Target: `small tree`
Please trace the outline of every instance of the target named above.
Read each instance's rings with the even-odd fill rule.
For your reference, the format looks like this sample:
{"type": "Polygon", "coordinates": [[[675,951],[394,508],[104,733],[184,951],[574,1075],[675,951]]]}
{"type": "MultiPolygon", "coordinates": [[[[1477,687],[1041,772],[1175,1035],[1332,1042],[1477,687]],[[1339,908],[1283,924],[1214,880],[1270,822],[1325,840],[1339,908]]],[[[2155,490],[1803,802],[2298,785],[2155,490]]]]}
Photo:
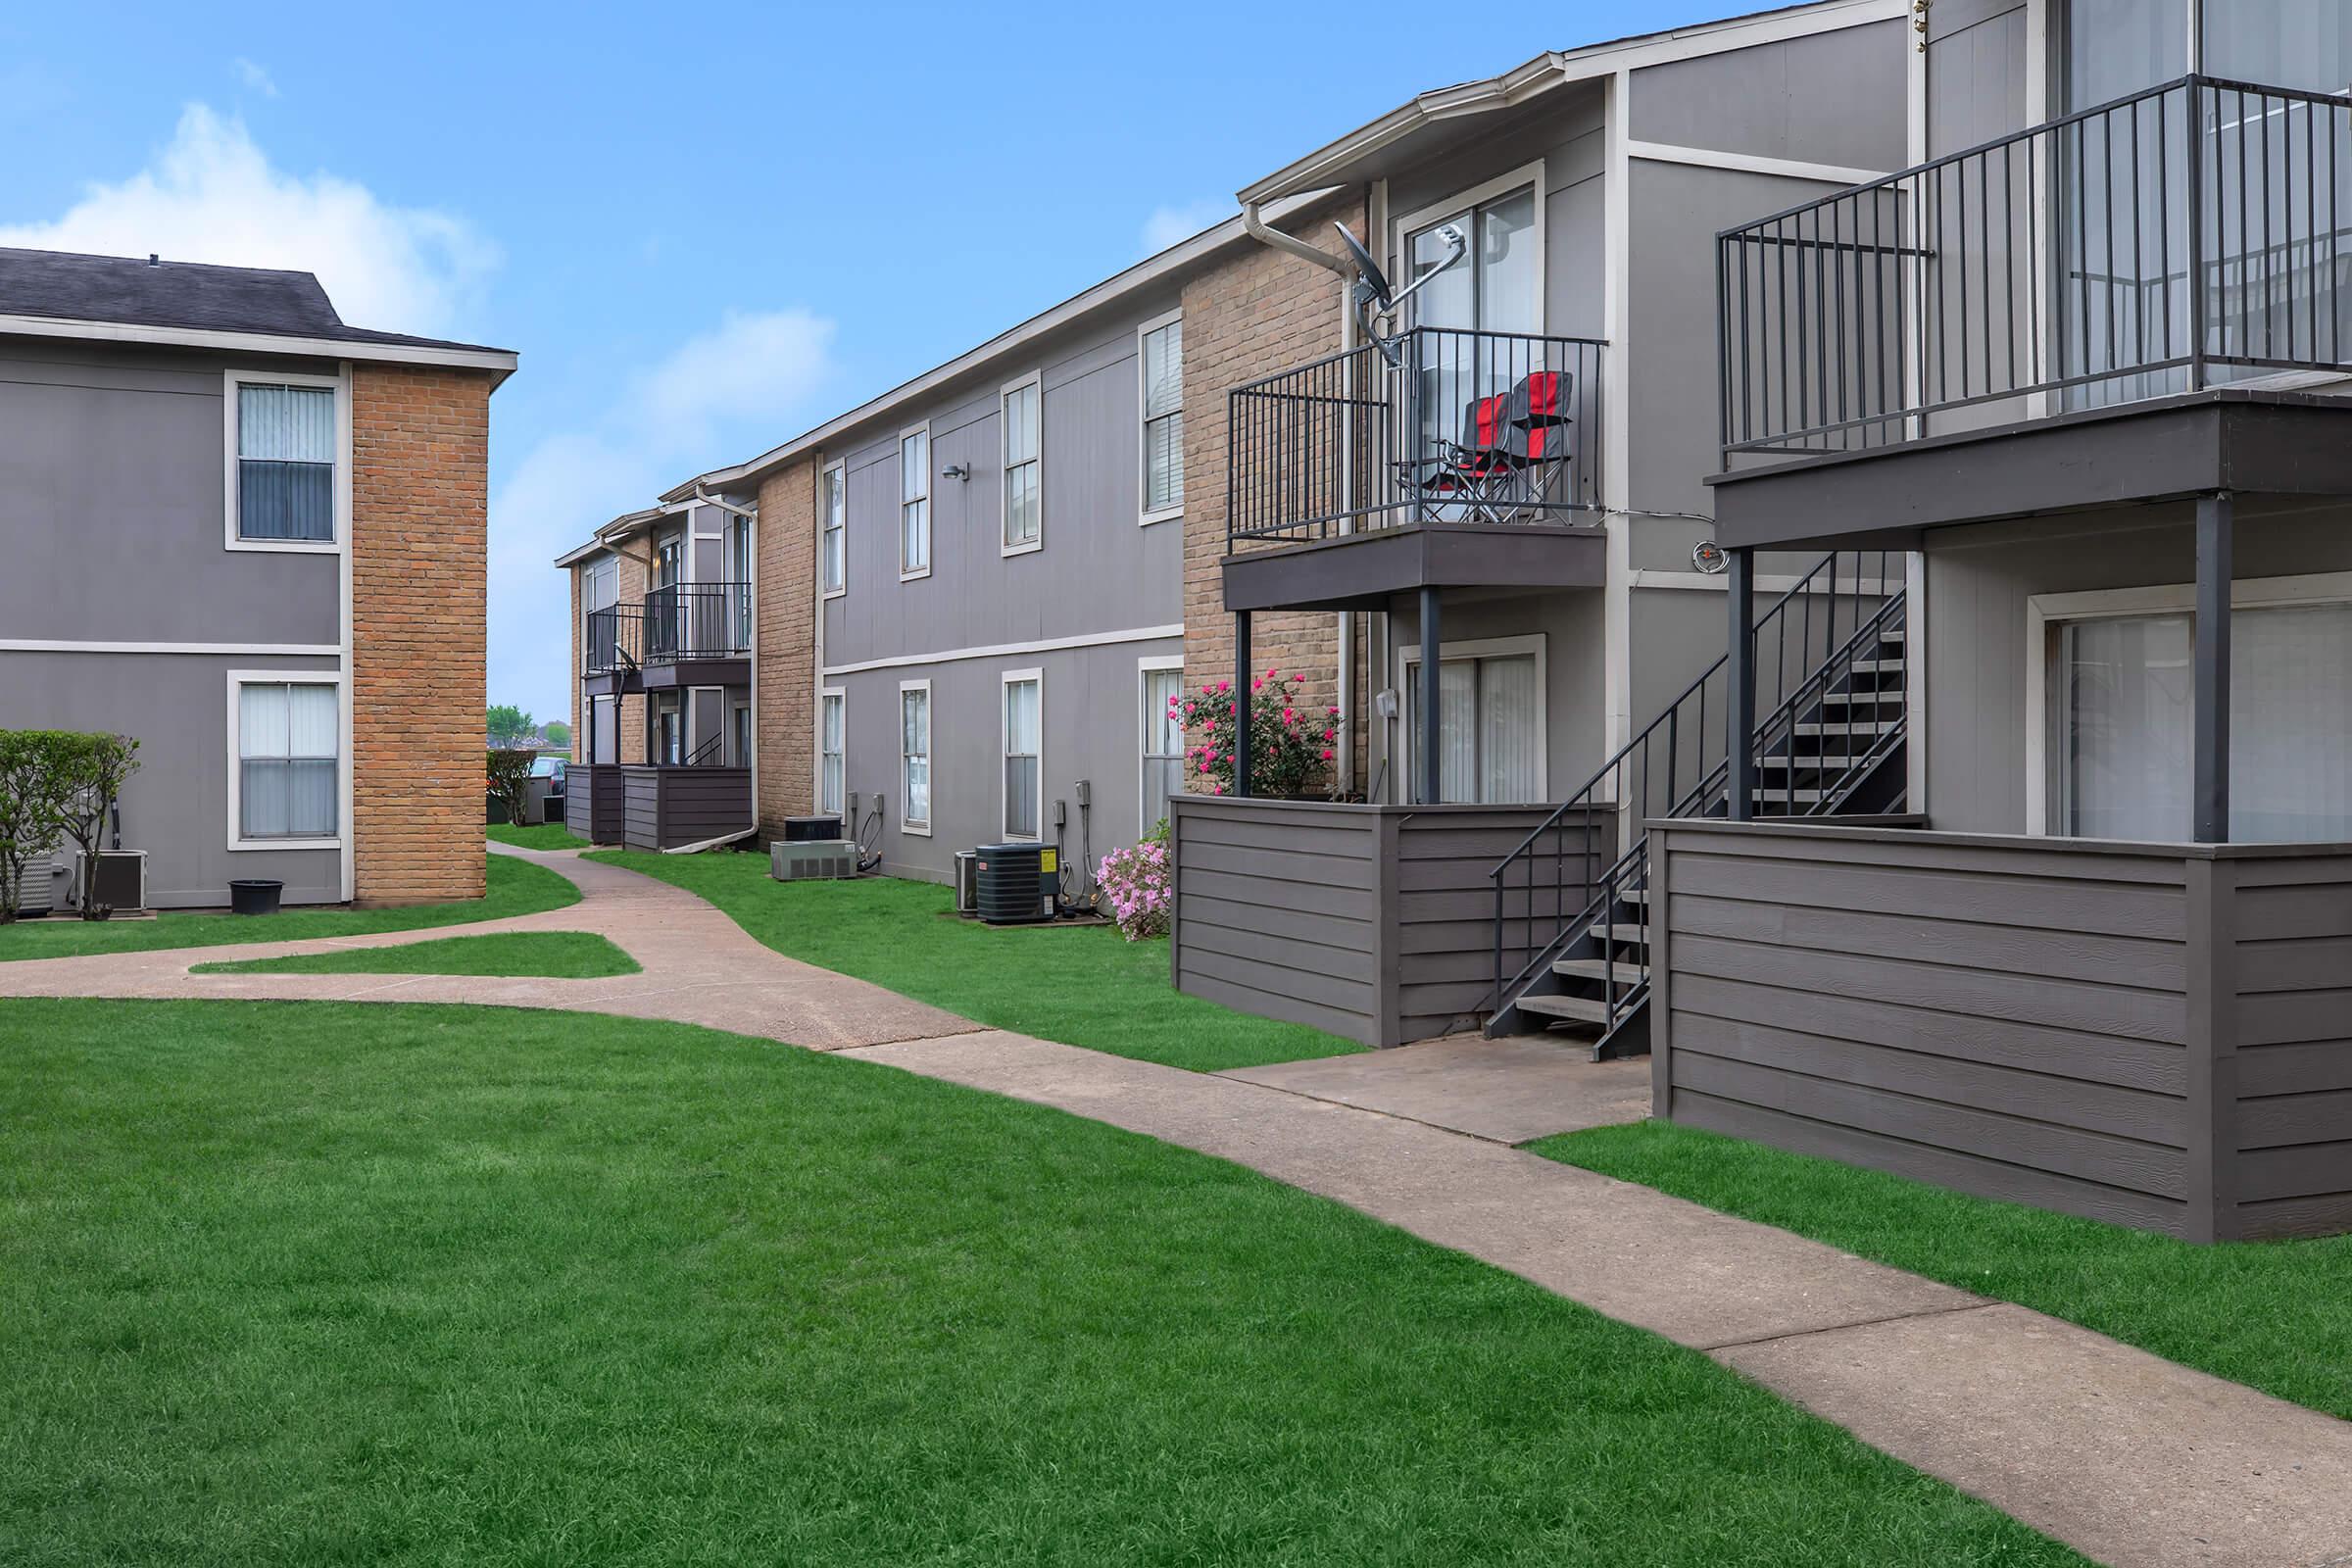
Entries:
{"type": "Polygon", "coordinates": [[[535,758],[533,753],[521,750],[500,749],[487,752],[487,792],[504,809],[510,822],[518,826],[524,824],[527,813],[528,786],[535,758]]]}
{"type": "Polygon", "coordinates": [[[14,922],[20,914],[22,881],[28,861],[53,850],[63,833],[63,787],[61,765],[63,754],[78,737],[56,731],[0,731],[0,924],[14,922]]]}
{"type": "Polygon", "coordinates": [[[514,705],[494,705],[486,708],[486,727],[488,740],[496,745],[508,746],[528,739],[534,732],[533,721],[529,712],[514,705]]]}
{"type": "MultiPolygon", "coordinates": [[[[1254,680],[1242,708],[1251,715],[1251,791],[1256,794],[1280,797],[1299,796],[1332,762],[1336,741],[1337,708],[1315,714],[1299,705],[1297,687],[1305,681],[1304,674],[1284,675],[1273,667],[1254,680]]],[[[1236,700],[1229,680],[1202,685],[1199,694],[1170,698],[1170,710],[1189,732],[1200,735],[1200,743],[1186,749],[1185,770],[1198,781],[1206,778],[1211,795],[1233,794],[1236,700]]]]}
{"type": "Polygon", "coordinates": [[[569,748],[572,737],[570,725],[563,721],[548,721],[540,730],[550,745],[560,748],[569,748]]]}
{"type": "Polygon", "coordinates": [[[138,768],[138,740],[125,735],[103,733],[77,733],[65,736],[67,744],[61,747],[60,812],[64,833],[80,849],[83,871],[81,913],[85,920],[104,919],[113,910],[99,906],[93,895],[94,873],[111,810],[126,781],[138,768]]]}

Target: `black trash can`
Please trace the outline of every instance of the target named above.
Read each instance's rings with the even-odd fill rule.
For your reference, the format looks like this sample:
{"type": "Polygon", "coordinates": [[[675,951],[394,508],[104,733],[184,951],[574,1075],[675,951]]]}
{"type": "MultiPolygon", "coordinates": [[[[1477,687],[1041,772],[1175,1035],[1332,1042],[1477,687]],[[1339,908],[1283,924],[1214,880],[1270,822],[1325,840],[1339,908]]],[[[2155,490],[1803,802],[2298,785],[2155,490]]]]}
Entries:
{"type": "Polygon", "coordinates": [[[232,879],[229,884],[231,912],[240,915],[256,915],[272,914],[279,911],[283,883],[278,880],[257,879],[232,879]]]}

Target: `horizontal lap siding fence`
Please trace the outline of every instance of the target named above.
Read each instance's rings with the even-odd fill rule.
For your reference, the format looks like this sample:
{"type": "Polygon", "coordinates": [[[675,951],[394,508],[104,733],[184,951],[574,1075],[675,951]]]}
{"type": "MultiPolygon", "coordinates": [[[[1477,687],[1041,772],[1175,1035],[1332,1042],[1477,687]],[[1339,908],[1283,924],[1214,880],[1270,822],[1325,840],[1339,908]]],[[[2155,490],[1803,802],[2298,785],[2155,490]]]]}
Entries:
{"type": "Polygon", "coordinates": [[[643,850],[667,850],[749,829],[753,825],[749,769],[740,767],[629,765],[622,768],[624,836],[627,847],[643,850]]]}
{"type": "Polygon", "coordinates": [[[572,764],[566,770],[565,824],[568,831],[597,845],[617,844],[623,840],[623,804],[619,764],[572,764]]]}
{"type": "MultiPolygon", "coordinates": [[[[1376,1047],[1394,1046],[1470,1026],[1493,995],[1494,896],[1489,874],[1495,859],[1552,809],[1548,806],[1413,808],[1186,796],[1171,805],[1171,842],[1178,895],[1170,959],[1175,988],[1251,1013],[1309,1025],[1376,1047]]],[[[1524,908],[1512,928],[1525,933],[1524,908]]]]}
{"type": "Polygon", "coordinates": [[[2226,956],[2234,1004],[2234,1059],[2225,1059],[2235,1093],[2233,1187],[2224,1189],[2235,1205],[2235,1234],[2257,1236],[2329,1234],[2352,1230],[2352,852],[2281,859],[2230,858],[2215,861],[2217,893],[2228,895],[2230,913],[2226,956]]]}
{"type": "Polygon", "coordinates": [[[2352,947],[2352,857],[2317,858],[2301,847],[2069,849],[2064,842],[1678,823],[1664,825],[1652,876],[1664,921],[1653,952],[1653,1067],[1657,1113],[1680,1122],[1997,1198],[2200,1240],[2352,1227],[2352,993],[2342,955],[2352,947]]]}

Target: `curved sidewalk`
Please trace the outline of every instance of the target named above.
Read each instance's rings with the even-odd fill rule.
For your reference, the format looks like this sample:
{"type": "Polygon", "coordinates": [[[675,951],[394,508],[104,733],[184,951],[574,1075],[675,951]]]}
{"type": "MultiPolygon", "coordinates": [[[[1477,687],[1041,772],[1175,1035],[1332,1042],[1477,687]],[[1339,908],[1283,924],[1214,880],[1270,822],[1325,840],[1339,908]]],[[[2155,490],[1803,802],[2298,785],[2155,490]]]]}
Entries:
{"type": "Polygon", "coordinates": [[[0,996],[174,997],[472,1003],[594,1011],[694,1023],[847,1054],[1062,1109],[1238,1162],[1518,1274],[1542,1287],[1702,1351],[1916,1466],[2105,1562],[2134,1565],[2315,1565],[2352,1561],[2352,1425],[2178,1365],[2072,1325],[1848,1255],[1813,1242],[1471,1136],[1232,1077],[1194,1073],[998,1031],[764,948],[699,897],[631,872],[563,855],[523,854],[582,887],[581,905],[507,920],[378,936],[0,963],[0,996]],[[189,975],[193,963],[524,930],[595,931],[647,966],[641,976],[566,981],[426,976],[189,975]]]}

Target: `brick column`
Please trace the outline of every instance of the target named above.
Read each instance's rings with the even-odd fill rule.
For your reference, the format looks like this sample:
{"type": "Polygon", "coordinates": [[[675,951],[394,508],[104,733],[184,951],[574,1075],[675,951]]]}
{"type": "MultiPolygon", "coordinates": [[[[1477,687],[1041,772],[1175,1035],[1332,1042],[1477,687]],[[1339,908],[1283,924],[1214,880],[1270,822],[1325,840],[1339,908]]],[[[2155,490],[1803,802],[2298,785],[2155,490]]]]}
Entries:
{"type": "Polygon", "coordinates": [[[781,835],[784,817],[808,814],[814,808],[815,557],[817,483],[822,458],[812,454],[779,469],[760,483],[755,600],[759,642],[757,681],[759,770],[758,821],[762,835],[781,835]]]}
{"type": "Polygon", "coordinates": [[[445,368],[360,365],[353,369],[353,664],[352,705],[356,901],[365,905],[426,903],[477,897],[484,891],[487,464],[489,374],[445,368]]]}
{"type": "MultiPolygon", "coordinates": [[[[1345,284],[1329,270],[1262,244],[1253,244],[1188,283],[1183,291],[1185,433],[1184,597],[1186,689],[1233,675],[1233,621],[1222,603],[1220,564],[1226,552],[1227,395],[1231,388],[1342,348],[1345,284]]],[[[1252,616],[1251,638],[1255,668],[1309,675],[1299,691],[1302,702],[1318,711],[1337,702],[1338,618],[1329,612],[1258,612],[1252,616]]],[[[1364,225],[1362,194],[1350,193],[1306,214],[1290,215],[1283,227],[1337,253],[1331,220],[1345,220],[1361,235],[1364,225]]],[[[1201,775],[1186,770],[1187,789],[1202,788],[1201,775]]]]}

